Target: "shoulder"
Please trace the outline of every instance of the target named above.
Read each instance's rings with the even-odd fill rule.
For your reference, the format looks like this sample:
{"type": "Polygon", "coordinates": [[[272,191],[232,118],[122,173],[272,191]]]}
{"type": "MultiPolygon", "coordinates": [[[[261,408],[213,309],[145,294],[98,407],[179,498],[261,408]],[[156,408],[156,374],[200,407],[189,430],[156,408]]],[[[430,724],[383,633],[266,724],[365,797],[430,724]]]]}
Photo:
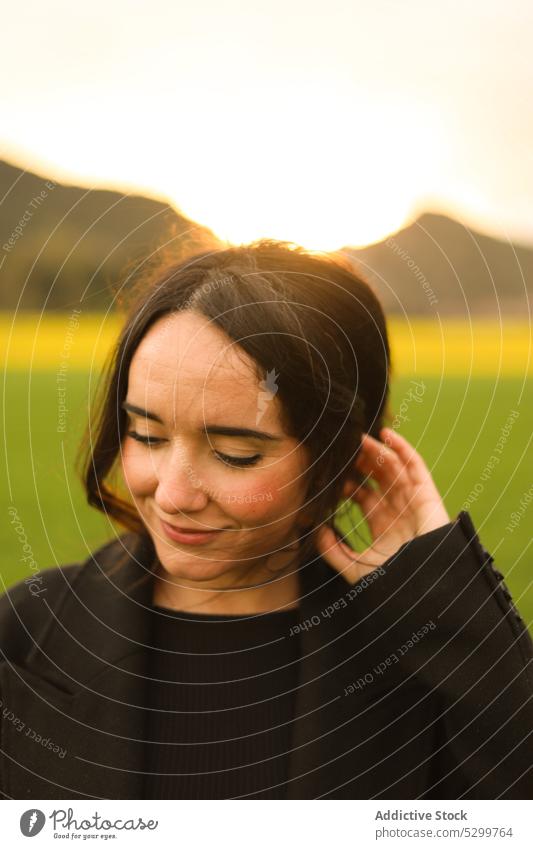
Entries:
{"type": "Polygon", "coordinates": [[[0,661],[8,659],[16,662],[22,659],[44,632],[48,624],[60,610],[75,588],[89,572],[96,571],[95,563],[104,564],[117,561],[121,540],[116,539],[99,546],[84,560],[46,568],[30,574],[13,585],[0,595],[0,661]]]}
{"type": "Polygon", "coordinates": [[[37,634],[41,632],[50,616],[49,607],[44,601],[45,598],[57,601],[71,581],[75,580],[82,567],[79,562],[45,569],[18,582],[0,596],[0,651],[3,659],[8,658],[15,661],[25,654],[31,646],[37,634]]]}

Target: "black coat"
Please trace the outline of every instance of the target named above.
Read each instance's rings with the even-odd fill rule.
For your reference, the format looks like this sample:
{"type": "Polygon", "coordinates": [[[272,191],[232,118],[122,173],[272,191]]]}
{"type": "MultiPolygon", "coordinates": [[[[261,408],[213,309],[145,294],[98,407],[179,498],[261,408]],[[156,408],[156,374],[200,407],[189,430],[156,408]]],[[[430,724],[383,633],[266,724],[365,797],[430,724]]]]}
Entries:
{"type": "MultiPolygon", "coordinates": [[[[481,544],[468,514],[463,511],[451,523],[409,541],[368,579],[351,586],[321,558],[301,569],[301,655],[289,767],[289,798],[488,799],[533,798],[533,643],[490,556],[481,544]]],[[[3,797],[21,799],[142,798],[146,646],[149,642],[147,607],[152,603],[152,578],[140,582],[155,553],[150,538],[128,533],[94,552],[84,563],[50,569],[19,583],[0,598],[0,694],[2,715],[0,743],[0,792],[3,797]],[[122,556],[123,567],[109,574],[122,556]]]]}

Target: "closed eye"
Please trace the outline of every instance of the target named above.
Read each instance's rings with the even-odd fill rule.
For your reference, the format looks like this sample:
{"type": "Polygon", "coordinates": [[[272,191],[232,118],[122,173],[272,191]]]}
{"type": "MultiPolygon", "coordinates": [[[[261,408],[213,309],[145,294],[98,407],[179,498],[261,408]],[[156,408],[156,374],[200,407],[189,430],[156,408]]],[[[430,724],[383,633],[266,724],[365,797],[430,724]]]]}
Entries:
{"type": "Polygon", "coordinates": [[[148,436],[141,435],[134,431],[128,431],[127,434],[128,435],[137,441],[143,444],[151,446],[158,444],[161,440],[157,438],[148,436]]]}
{"type": "Polygon", "coordinates": [[[238,467],[245,467],[255,465],[260,460],[262,455],[258,454],[248,457],[235,457],[223,454],[220,452],[214,452],[217,457],[224,463],[227,465],[238,467]]]}
{"type": "MultiPolygon", "coordinates": [[[[262,456],[261,454],[256,454],[250,457],[236,457],[224,454],[220,452],[213,452],[224,464],[236,467],[243,467],[255,465],[260,460],[262,456]]],[[[165,441],[164,439],[142,435],[134,431],[128,431],[127,435],[139,442],[150,447],[158,445],[160,443],[165,441]]]]}

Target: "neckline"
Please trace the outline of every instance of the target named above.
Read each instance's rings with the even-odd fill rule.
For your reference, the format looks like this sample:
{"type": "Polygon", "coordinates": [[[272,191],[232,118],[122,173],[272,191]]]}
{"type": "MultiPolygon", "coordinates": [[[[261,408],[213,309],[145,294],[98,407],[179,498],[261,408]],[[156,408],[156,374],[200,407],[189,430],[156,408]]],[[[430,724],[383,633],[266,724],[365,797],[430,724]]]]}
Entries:
{"type": "Polygon", "coordinates": [[[163,614],[167,617],[180,619],[185,619],[189,621],[252,621],[250,622],[264,621],[276,618],[290,618],[299,613],[301,608],[297,607],[251,614],[221,614],[186,611],[163,607],[159,605],[151,605],[151,612],[163,614]]]}

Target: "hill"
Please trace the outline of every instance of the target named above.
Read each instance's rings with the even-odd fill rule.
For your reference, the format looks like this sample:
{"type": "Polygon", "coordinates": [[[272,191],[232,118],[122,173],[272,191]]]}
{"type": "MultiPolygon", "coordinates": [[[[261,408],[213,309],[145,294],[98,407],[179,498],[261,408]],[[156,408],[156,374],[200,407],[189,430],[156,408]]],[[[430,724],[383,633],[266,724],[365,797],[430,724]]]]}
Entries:
{"type": "Polygon", "coordinates": [[[428,213],[423,215],[412,224],[379,243],[360,249],[345,248],[341,253],[355,261],[377,292],[387,312],[432,317],[437,315],[482,316],[498,319],[500,315],[527,318],[533,294],[533,249],[526,246],[508,243],[475,231],[446,216],[428,213]]]}
{"type": "MultiPolygon", "coordinates": [[[[0,309],[64,311],[80,305],[91,311],[114,308],[114,292],[124,284],[128,271],[169,243],[176,258],[194,248],[213,247],[220,244],[208,229],[190,220],[167,204],[139,195],[64,185],[0,161],[0,309]]],[[[347,247],[340,252],[361,269],[379,296],[388,314],[435,317],[440,316],[528,317],[533,290],[533,248],[511,244],[474,231],[445,216],[428,213],[385,240],[362,249],[347,247]]]]}
{"type": "Polygon", "coordinates": [[[80,305],[91,311],[106,309],[113,303],[113,285],[120,287],[126,269],[148,257],[161,246],[170,242],[176,256],[195,245],[213,244],[214,238],[210,231],[190,221],[167,204],[138,195],[128,195],[115,191],[87,189],[64,185],[0,161],[0,309],[67,310],[80,305]]]}

